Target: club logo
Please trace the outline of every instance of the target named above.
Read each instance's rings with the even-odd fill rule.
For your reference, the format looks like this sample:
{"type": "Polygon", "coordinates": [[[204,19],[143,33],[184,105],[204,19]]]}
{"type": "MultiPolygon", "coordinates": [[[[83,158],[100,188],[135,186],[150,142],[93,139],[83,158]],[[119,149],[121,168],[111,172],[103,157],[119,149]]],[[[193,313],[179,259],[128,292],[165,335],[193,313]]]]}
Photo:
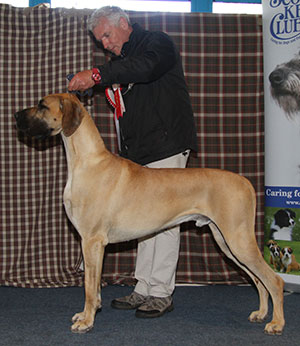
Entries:
{"type": "Polygon", "coordinates": [[[270,0],[270,7],[279,11],[275,11],[277,12],[272,18],[270,22],[270,32],[273,38],[274,39],[280,42],[284,42],[289,43],[294,41],[300,37],[300,0],[270,0]]]}

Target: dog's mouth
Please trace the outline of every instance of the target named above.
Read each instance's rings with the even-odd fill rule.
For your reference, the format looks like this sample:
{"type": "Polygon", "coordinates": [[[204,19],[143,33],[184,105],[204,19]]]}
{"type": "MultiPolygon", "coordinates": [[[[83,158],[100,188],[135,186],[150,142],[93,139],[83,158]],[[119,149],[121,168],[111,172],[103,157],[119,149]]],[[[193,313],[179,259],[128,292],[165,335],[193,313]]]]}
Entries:
{"type": "Polygon", "coordinates": [[[40,140],[48,138],[51,134],[53,130],[53,129],[49,127],[47,123],[44,120],[32,117],[30,118],[27,116],[26,111],[22,111],[15,113],[14,118],[15,116],[18,131],[19,131],[29,137],[31,137],[40,140]]]}

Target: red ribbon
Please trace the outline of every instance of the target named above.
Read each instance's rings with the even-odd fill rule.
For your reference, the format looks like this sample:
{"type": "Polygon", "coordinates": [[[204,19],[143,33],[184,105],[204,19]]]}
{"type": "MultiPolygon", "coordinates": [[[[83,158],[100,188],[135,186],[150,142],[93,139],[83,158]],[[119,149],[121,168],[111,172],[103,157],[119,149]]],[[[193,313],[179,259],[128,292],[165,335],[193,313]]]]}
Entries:
{"type": "Polygon", "coordinates": [[[119,117],[123,117],[123,115],[120,98],[120,88],[118,88],[115,90],[113,90],[114,94],[114,98],[115,100],[113,101],[109,94],[109,89],[111,88],[106,88],[105,91],[106,98],[107,98],[109,102],[115,110],[115,115],[119,121],[119,117]]]}

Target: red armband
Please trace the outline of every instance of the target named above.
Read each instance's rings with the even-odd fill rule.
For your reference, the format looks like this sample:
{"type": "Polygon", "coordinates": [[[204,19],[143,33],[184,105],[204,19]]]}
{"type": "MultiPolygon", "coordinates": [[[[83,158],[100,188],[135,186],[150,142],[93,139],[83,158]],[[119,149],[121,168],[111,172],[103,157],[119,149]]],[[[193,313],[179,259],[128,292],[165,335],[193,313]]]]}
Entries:
{"type": "Polygon", "coordinates": [[[95,84],[100,84],[101,80],[101,77],[99,69],[95,68],[93,68],[92,71],[92,80],[93,80],[95,84]]]}

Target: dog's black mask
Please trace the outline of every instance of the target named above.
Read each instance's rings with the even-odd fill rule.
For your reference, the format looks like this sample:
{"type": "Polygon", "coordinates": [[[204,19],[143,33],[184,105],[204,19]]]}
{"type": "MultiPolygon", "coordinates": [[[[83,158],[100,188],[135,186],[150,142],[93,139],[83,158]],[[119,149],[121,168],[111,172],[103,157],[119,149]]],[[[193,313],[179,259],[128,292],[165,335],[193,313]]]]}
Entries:
{"type": "Polygon", "coordinates": [[[25,134],[27,136],[32,137],[36,139],[45,139],[49,137],[52,131],[52,130],[44,120],[32,117],[30,119],[27,115],[27,110],[23,110],[14,114],[17,124],[17,129],[21,132],[25,134]]]}

